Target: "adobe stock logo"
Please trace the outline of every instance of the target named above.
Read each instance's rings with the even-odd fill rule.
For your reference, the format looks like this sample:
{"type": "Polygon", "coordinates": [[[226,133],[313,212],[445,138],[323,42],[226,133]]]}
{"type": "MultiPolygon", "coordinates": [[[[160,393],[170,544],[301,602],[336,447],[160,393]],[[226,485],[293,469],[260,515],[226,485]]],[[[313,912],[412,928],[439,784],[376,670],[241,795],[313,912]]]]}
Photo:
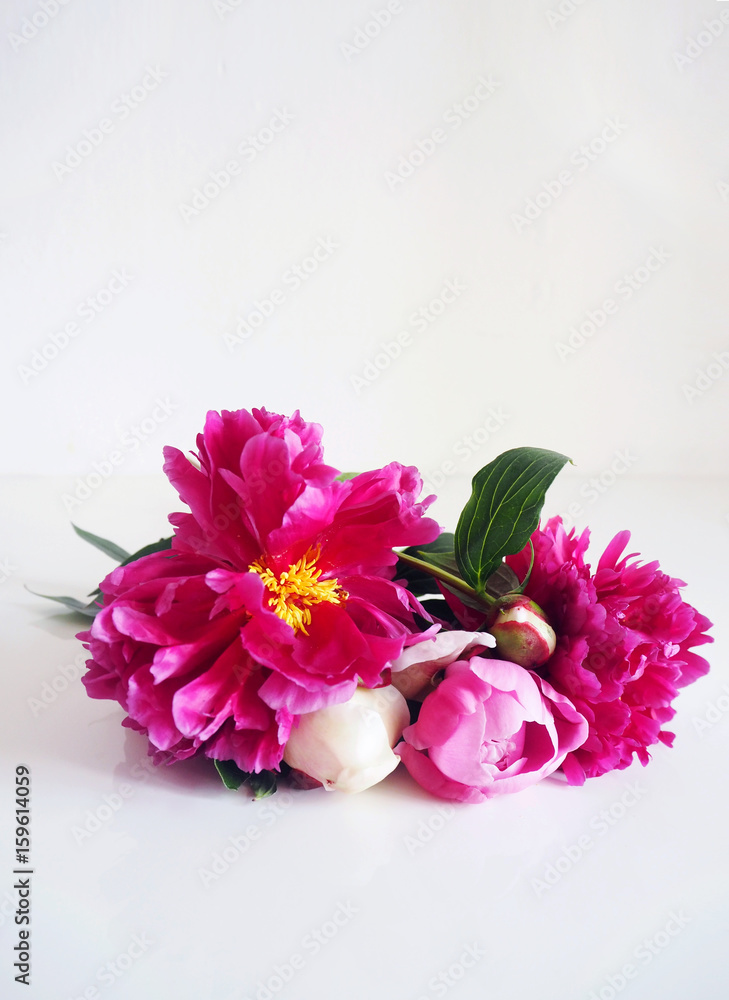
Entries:
{"type": "MultiPolygon", "coordinates": [[[[48,366],[83,330],[75,320],[71,320],[60,330],[51,334],[48,340],[41,347],[34,350],[28,363],[18,365],[17,370],[22,381],[26,385],[48,366]]],[[[78,304],[76,314],[90,325],[129,285],[134,278],[123,268],[114,270],[102,288],[78,304]]]]}
{"type": "MultiPolygon", "coordinates": [[[[242,166],[238,159],[230,159],[220,169],[209,171],[208,176],[193,191],[189,198],[189,203],[182,202],[178,207],[181,217],[186,224],[199,215],[230,185],[232,180],[241,175],[242,166]]],[[[295,120],[295,116],[283,108],[276,108],[267,123],[254,134],[248,136],[238,144],[237,151],[246,163],[251,163],[295,120]]]]}
{"type": "Polygon", "coordinates": [[[575,354],[597,333],[605,327],[609,321],[620,309],[622,303],[630,300],[672,256],[662,245],[658,248],[651,246],[648,254],[643,263],[632,272],[625,274],[613,285],[613,296],[604,299],[597,308],[587,311],[580,320],[569,328],[569,336],[555,344],[556,351],[562,361],[575,354]]]}
{"type": "Polygon", "coordinates": [[[52,168],[57,179],[61,181],[75,169],[103,143],[110,134],[114,132],[119,122],[125,121],[135,109],[142,105],[169,74],[158,65],[154,67],[147,65],[144,77],[127,92],[121,94],[111,103],[110,114],[117,117],[104,116],[90,128],[84,130],[82,137],[73,144],[66,146],[63,158],[53,161],[52,168]]]}
{"type": "Polygon", "coordinates": [[[729,713],[729,684],[724,684],[722,688],[722,693],[712,702],[707,703],[703,718],[695,717],[691,720],[697,735],[701,738],[729,713]]]}
{"type": "Polygon", "coordinates": [[[443,123],[450,126],[450,131],[437,125],[426,137],[417,141],[407,154],[401,155],[394,169],[385,172],[384,177],[391,192],[403,184],[436,153],[437,149],[448,140],[449,136],[471,118],[498,90],[503,84],[499,81],[480,75],[475,86],[468,95],[452,105],[442,116],[443,123]]]}
{"type": "Polygon", "coordinates": [[[696,369],[696,378],[692,384],[684,383],[681,387],[687,402],[692,403],[710,389],[716,381],[722,378],[729,369],[729,350],[712,354],[714,360],[702,369],[696,369]]]}
{"type": "Polygon", "coordinates": [[[402,0],[389,0],[386,6],[381,9],[371,11],[370,19],[356,29],[351,43],[345,42],[340,43],[340,50],[348,63],[368,47],[372,40],[376,39],[391,22],[395,16],[403,12],[402,0]]]}
{"type": "Polygon", "coordinates": [[[213,6],[220,20],[224,20],[226,16],[239,8],[246,0],[214,0],[213,6]]]}
{"type": "Polygon", "coordinates": [[[664,951],[683,930],[692,919],[681,907],[678,912],[671,910],[664,925],[649,937],[644,939],[632,952],[631,961],[624,963],[619,970],[608,976],[597,990],[592,990],[586,1000],[614,1000],[628,985],[630,981],[638,977],[645,967],[664,951]]]}
{"type": "Polygon", "coordinates": [[[546,17],[549,24],[554,29],[556,25],[566,22],[587,0],[561,0],[555,9],[550,9],[546,11],[546,17]]]}
{"type": "Polygon", "coordinates": [[[7,37],[11,47],[16,53],[38,35],[60,12],[62,8],[68,4],[71,0],[41,0],[37,9],[28,17],[24,18],[17,32],[10,32],[7,37]]]}
{"type": "Polygon", "coordinates": [[[587,825],[590,833],[585,830],[572,843],[566,844],[562,843],[560,853],[545,866],[541,878],[535,877],[531,879],[532,888],[538,898],[549,891],[591,851],[597,846],[601,839],[611,831],[647,793],[647,789],[637,780],[625,788],[621,796],[607,807],[592,816],[587,825]]]}
{"type": "Polygon", "coordinates": [[[723,36],[729,24],[729,10],[722,10],[718,17],[710,20],[704,20],[702,28],[693,36],[686,36],[686,47],[684,51],[674,51],[673,58],[675,66],[681,73],[706,51],[717,39],[723,36]]]}
{"type": "MultiPolygon", "coordinates": [[[[350,375],[350,381],[357,395],[378,379],[381,373],[385,371],[402,355],[404,350],[411,347],[415,342],[411,329],[404,329],[397,334],[394,340],[379,344],[381,349],[372,359],[367,361],[360,374],[350,375]]],[[[446,311],[447,307],[456,301],[467,288],[457,277],[445,281],[438,294],[410,315],[408,323],[417,333],[424,333],[446,311]]]]}
{"type": "Polygon", "coordinates": [[[522,234],[526,227],[530,226],[563,195],[567,187],[571,186],[579,174],[586,172],[626,130],[629,126],[618,116],[606,119],[600,132],[588,142],[575,149],[569,157],[569,161],[577,170],[565,168],[551,179],[544,181],[536,194],[525,201],[521,212],[512,213],[511,220],[517,234],[522,234]]]}

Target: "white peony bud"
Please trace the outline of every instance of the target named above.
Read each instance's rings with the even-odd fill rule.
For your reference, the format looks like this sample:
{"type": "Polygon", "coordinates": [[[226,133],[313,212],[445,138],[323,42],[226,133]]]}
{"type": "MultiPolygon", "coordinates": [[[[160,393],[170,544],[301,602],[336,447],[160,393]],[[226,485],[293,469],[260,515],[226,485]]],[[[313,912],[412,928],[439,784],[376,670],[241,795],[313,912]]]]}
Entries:
{"type": "Polygon", "coordinates": [[[359,792],[379,782],[395,769],[400,759],[392,750],[410,721],[409,711],[404,697],[392,686],[374,689],[358,687],[349,701],[319,709],[301,716],[297,727],[293,727],[282,758],[290,766],[321,782],[327,790],[359,792]]]}

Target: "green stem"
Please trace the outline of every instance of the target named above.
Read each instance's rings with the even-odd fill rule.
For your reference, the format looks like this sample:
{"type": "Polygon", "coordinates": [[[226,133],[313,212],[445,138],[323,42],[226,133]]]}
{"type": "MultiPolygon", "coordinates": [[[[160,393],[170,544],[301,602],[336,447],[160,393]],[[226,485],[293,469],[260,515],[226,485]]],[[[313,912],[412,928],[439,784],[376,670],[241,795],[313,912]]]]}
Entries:
{"type": "Polygon", "coordinates": [[[531,549],[531,554],[530,563],[526,574],[524,578],[516,589],[517,593],[523,594],[532,572],[535,558],[535,550],[530,537],[528,541],[531,549]]]}
{"type": "Polygon", "coordinates": [[[495,604],[495,599],[484,593],[479,593],[472,587],[460,578],[442,568],[410,555],[402,551],[398,551],[397,555],[402,561],[419,569],[431,576],[442,581],[452,589],[465,594],[489,606],[495,604]]]}

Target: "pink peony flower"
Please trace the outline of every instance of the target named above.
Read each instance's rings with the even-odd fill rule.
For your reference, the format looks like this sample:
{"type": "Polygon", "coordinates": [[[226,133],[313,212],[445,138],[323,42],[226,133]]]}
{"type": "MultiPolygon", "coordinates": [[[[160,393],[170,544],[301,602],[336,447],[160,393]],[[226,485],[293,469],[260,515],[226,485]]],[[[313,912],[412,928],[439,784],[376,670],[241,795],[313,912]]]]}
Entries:
{"type": "Polygon", "coordinates": [[[434,497],[416,503],[422,484],[416,469],[395,463],[338,483],[336,470],[322,463],[321,427],[303,421],[297,412],[289,418],[257,409],[208,414],[194,464],[175,448],[165,448],[165,472],[190,511],[169,516],[176,530],[170,551],[147,556],[113,571],[101,584],[105,605],[83,638],[92,656],[85,682],[90,696],[117,699],[128,713],[127,725],[147,733],[153,747],[177,759],[199,752],[220,759],[232,759],[246,772],[277,767],[295,716],[350,699],[359,683],[370,688],[380,684],[382,672],[416,629],[413,613],[423,610],[409,592],[391,580],[397,558],[392,547],[422,544],[438,536],[438,524],[422,515],[434,497]]]}
{"type": "MultiPolygon", "coordinates": [[[[621,557],[631,535],[626,531],[617,534],[600,559],[594,577],[584,559],[589,540],[589,530],[576,537],[574,529],[567,535],[558,516],[531,535],[535,553],[534,567],[525,592],[544,609],[558,636],[555,652],[537,672],[557,690],[568,696],[590,723],[589,736],[583,745],[569,754],[562,765],[570,784],[582,784],[586,778],[629,766],[635,753],[645,766],[650,758],[647,748],[659,741],[671,746],[675,735],[660,728],[676,714],[671,704],[680,689],[709,671],[708,663],[690,648],[714,640],[705,633],[712,623],[680,598],[679,588],[686,584],[661,572],[657,561],[643,565],[632,555],[621,557]]],[[[526,572],[531,554],[528,547],[505,560],[521,578],[526,572]]]]}
{"type": "Polygon", "coordinates": [[[467,660],[455,660],[446,667],[444,679],[424,700],[417,722],[403,730],[404,742],[395,747],[410,773],[427,790],[443,798],[478,803],[496,795],[518,791],[535,783],[558,768],[568,752],[579,746],[587,736],[588,724],[566,697],[556,692],[536,674],[510,662],[474,656],[467,660]]]}

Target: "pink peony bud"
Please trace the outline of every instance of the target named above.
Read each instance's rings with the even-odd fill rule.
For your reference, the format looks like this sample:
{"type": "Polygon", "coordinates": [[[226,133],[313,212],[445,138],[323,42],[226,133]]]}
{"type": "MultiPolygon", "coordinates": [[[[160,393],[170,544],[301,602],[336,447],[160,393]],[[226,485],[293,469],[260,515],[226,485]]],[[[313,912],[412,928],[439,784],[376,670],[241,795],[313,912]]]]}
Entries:
{"type": "Polygon", "coordinates": [[[525,668],[535,668],[545,663],[555,650],[556,636],[544,612],[535,602],[524,596],[511,594],[499,599],[491,613],[488,626],[489,632],[495,637],[497,650],[500,656],[525,668]]]}
{"type": "Polygon", "coordinates": [[[392,683],[407,699],[422,701],[432,691],[444,668],[457,659],[466,659],[496,645],[494,637],[487,632],[449,631],[445,630],[406,647],[400,656],[390,663],[392,683]]]}
{"type": "Polygon", "coordinates": [[[329,706],[301,715],[298,726],[292,729],[283,754],[284,761],[295,769],[322,783],[327,790],[359,792],[379,782],[395,769],[400,760],[392,751],[410,720],[409,711],[404,697],[392,686],[373,689],[358,687],[350,701],[329,706]]]}

